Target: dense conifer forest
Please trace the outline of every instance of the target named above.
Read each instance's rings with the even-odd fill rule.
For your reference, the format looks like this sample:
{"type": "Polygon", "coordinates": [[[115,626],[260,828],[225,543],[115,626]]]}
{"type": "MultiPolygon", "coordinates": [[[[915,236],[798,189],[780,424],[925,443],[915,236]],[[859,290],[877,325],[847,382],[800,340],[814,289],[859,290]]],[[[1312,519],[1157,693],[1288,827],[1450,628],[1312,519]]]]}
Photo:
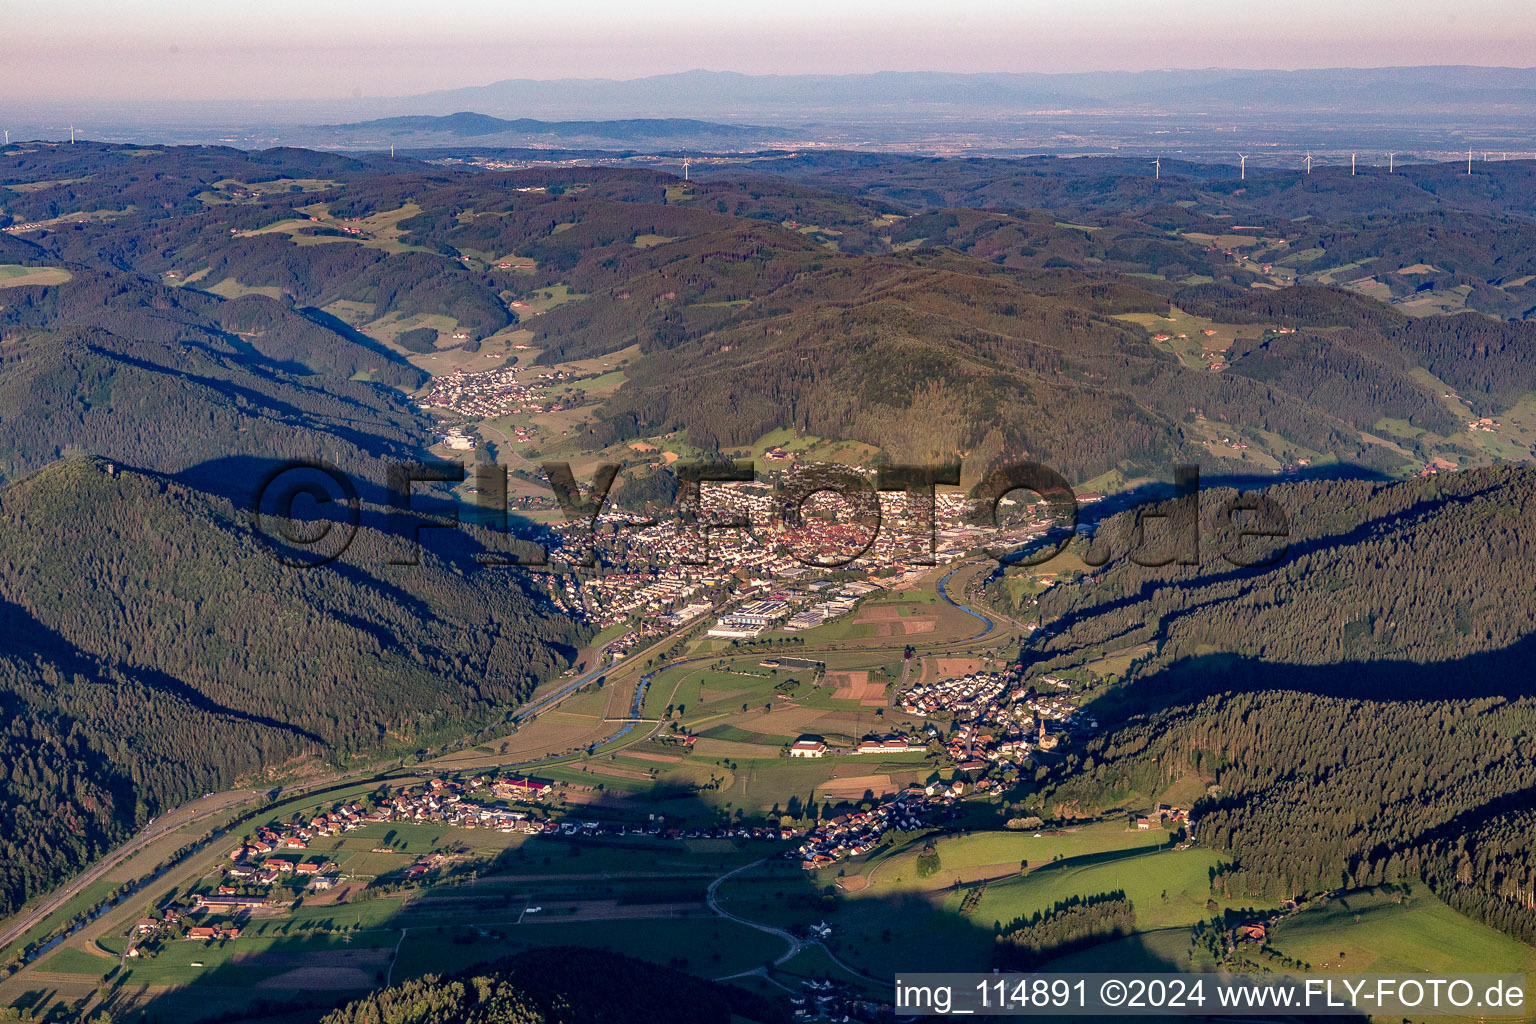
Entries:
{"type": "Polygon", "coordinates": [[[552,948],[532,951],[452,977],[427,976],[375,992],[324,1017],[322,1024],[593,1024],[622,1020],[642,1024],[726,1024],[737,1019],[773,1024],[781,1024],[787,1017],[775,1004],[735,987],[704,981],[678,971],[612,953],[573,948],[552,948]]]}
{"type": "MultiPolygon", "coordinates": [[[[1142,568],[1120,553],[1088,586],[1058,587],[1040,605],[1055,624],[1033,653],[1042,669],[1067,669],[1089,653],[1146,641],[1152,646],[1120,683],[1090,705],[1103,731],[1044,780],[1043,800],[1065,814],[1086,812],[1193,775],[1209,786],[1192,813],[1194,835],[1235,858],[1218,882],[1226,892],[1277,899],[1326,889],[1423,880],[1455,906],[1527,940],[1536,934],[1530,821],[1536,784],[1536,698],[1531,671],[1536,612],[1523,582],[1536,555],[1527,526],[1536,514],[1536,477],[1527,469],[1503,468],[1434,476],[1407,483],[1299,483],[1268,489],[1290,520],[1289,551],[1277,565],[1259,570],[1239,569],[1207,552],[1200,567],[1142,568]]],[[[1128,519],[1105,523],[1099,541],[1126,534],[1128,519]]],[[[1207,510],[1225,498],[1217,491],[1202,496],[1207,510]]]]}
{"type": "Polygon", "coordinates": [[[282,566],[263,552],[241,506],[167,478],[73,455],[0,492],[0,614],[5,618],[0,663],[8,721],[0,848],[5,866],[0,907],[11,909],[166,809],[215,788],[262,783],[267,769],[307,757],[347,767],[390,752],[409,753],[499,722],[537,683],[563,667],[580,635],[533,594],[525,577],[471,570],[426,555],[423,565],[389,569],[402,539],[383,535],[366,520],[343,565],[314,571],[282,566]]]}
{"type": "Polygon", "coordinates": [[[1028,918],[1016,920],[1003,927],[998,935],[995,961],[999,967],[1010,970],[1026,970],[1037,967],[1046,960],[1079,949],[1114,939],[1134,931],[1135,917],[1134,907],[1121,890],[1085,898],[1073,897],[1059,902],[1048,911],[1038,911],[1028,918]]]}

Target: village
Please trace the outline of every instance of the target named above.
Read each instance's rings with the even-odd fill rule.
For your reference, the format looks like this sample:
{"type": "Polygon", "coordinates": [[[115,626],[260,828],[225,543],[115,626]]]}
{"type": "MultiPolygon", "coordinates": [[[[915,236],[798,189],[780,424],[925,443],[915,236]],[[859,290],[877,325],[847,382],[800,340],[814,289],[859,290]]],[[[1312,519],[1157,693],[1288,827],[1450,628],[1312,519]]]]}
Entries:
{"type": "MultiPolygon", "coordinates": [[[[1016,768],[1028,763],[1032,749],[1053,750],[1069,731],[1089,732],[1097,725],[1092,717],[1078,712],[1081,695],[1070,692],[1070,683],[1050,674],[1039,680],[1061,692],[1042,693],[1024,683],[1022,666],[1014,665],[1001,672],[975,672],[912,687],[897,696],[899,710],[919,717],[948,716],[952,730],[944,737],[936,724],[929,725],[929,734],[944,743],[945,750],[963,773],[984,771],[994,764],[1002,769],[1003,781],[1017,774],[1016,768]]],[[[985,792],[991,779],[981,779],[976,786],[985,792]]]]}
{"type": "MultiPolygon", "coordinates": [[[[137,958],[169,937],[208,942],[239,939],[244,917],[280,915],[297,899],[325,893],[347,881],[348,871],[315,849],[321,841],[377,824],[429,824],[580,841],[632,837],[664,841],[725,840],[799,844],[780,852],[809,871],[871,851],[887,833],[926,829],[956,814],[955,806],[968,794],[983,795],[1012,786],[1035,748],[1052,749],[1071,728],[1092,728],[1092,722],[1076,712],[1076,697],[1069,692],[1040,693],[1024,687],[1019,666],[999,672],[974,672],[911,688],[897,697],[900,710],[930,720],[926,736],[870,735],[848,748],[832,748],[821,737],[803,736],[782,751],[788,758],[859,757],[912,753],[938,742],[956,767],[948,779],[936,775],[869,805],[809,825],[736,823],[686,827],[654,814],[642,821],[596,820],[556,811],[553,805],[565,784],[516,773],[484,773],[465,778],[434,778],[418,785],[382,788],[365,800],[348,801],[310,817],[262,824],[230,850],[218,878],[135,924],[125,956],[137,958]],[[937,720],[949,719],[947,735],[937,720]]],[[[436,851],[416,857],[385,877],[395,884],[429,884],[446,864],[445,854],[436,851]]],[[[1183,811],[1159,806],[1156,825],[1167,816],[1184,821],[1183,811]]],[[[1067,682],[1047,675],[1042,681],[1065,690],[1067,682]]],[[[1143,817],[1133,827],[1154,828],[1154,819],[1143,817]]],[[[695,737],[678,734],[686,747],[695,737]]]]}
{"type": "Polygon", "coordinates": [[[518,413],[546,413],[567,408],[565,401],[548,398],[549,389],[554,385],[569,380],[571,375],[563,370],[537,371],[514,365],[507,365],[476,373],[460,369],[433,378],[428,393],[417,401],[422,408],[442,410],[468,418],[487,419],[518,413]]]}
{"type": "Polygon", "coordinates": [[[918,784],[870,809],[841,814],[811,829],[793,852],[799,856],[801,867],[807,871],[817,870],[844,858],[868,853],[891,831],[914,831],[931,825],[942,818],[964,794],[964,782],[931,783],[925,787],[918,784]]]}
{"type": "MultiPolygon", "coordinates": [[[[125,957],[137,958],[166,938],[211,942],[238,939],[243,933],[235,918],[282,916],[302,896],[324,893],[344,883],[343,867],[313,850],[320,840],[349,833],[374,824],[436,824],[458,829],[486,829],[573,841],[632,837],[663,841],[716,840],[786,842],[805,832],[792,827],[738,824],[696,827],[669,826],[663,818],[628,824],[556,816],[543,804],[555,794],[557,783],[518,775],[502,777],[479,775],[463,781],[435,778],[419,786],[382,790],[367,802],[353,801],[307,819],[261,825],[229,852],[216,881],[198,886],[185,899],[162,907],[158,917],[145,916],[134,923],[125,957]]],[[[436,851],[416,857],[380,880],[398,884],[429,884],[450,859],[436,851]]],[[[387,846],[373,852],[393,852],[387,846]]]]}
{"type": "Polygon", "coordinates": [[[1053,520],[1033,516],[1004,530],[975,525],[976,501],[961,493],[938,493],[930,506],[902,492],[880,493],[878,530],[807,514],[791,527],[775,488],[766,482],[714,484],[700,489],[699,526],[686,526],[674,516],[655,521],[609,506],[598,518],[595,532],[584,523],[559,523],[553,527],[559,557],[577,565],[592,559],[599,568],[581,576],[549,574],[547,587],[557,608],[602,628],[642,617],[664,616],[663,625],[674,627],[722,606],[734,609],[718,618],[709,635],[727,640],[750,640],[775,629],[792,633],[811,629],[852,612],[861,600],[879,591],[913,586],[935,566],[954,562],[983,543],[1003,546],[1028,544],[1050,530],[1053,520]]]}

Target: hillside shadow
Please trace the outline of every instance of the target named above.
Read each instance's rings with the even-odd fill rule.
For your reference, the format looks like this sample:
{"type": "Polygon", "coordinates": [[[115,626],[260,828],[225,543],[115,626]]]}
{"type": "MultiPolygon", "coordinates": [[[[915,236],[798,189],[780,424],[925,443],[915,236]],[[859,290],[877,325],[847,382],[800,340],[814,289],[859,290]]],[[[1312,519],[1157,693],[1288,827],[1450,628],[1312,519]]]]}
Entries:
{"type": "MultiPolygon", "coordinates": [[[[380,459],[401,454],[401,444],[358,429],[349,429],[327,414],[317,413],[253,388],[231,381],[167,366],[124,352],[115,352],[92,345],[90,349],[95,353],[159,376],[191,382],[229,399],[238,406],[249,406],[274,415],[287,424],[341,437],[369,455],[380,459]]],[[[290,386],[319,392],[325,390],[314,383],[325,379],[312,377],[282,377],[281,382],[290,386]]],[[[255,376],[278,382],[278,371],[256,364],[242,363],[255,376]]],[[[327,398],[362,408],[362,403],[326,391],[327,398]]],[[[369,410],[370,415],[377,415],[376,411],[369,410]]]]}
{"type": "MultiPolygon", "coordinates": [[[[377,574],[406,557],[412,540],[424,551],[463,570],[484,567],[541,566],[541,541],[548,542],[550,532],[545,525],[509,510],[504,524],[497,512],[463,500],[448,489],[452,483],[413,482],[405,509],[395,509],[386,473],[390,466],[419,460],[401,458],[361,467],[327,467],[321,471],[309,460],[271,458],[245,454],[207,460],[173,475],[135,468],[140,475],[188,486],[228,502],[236,516],[246,522],[259,504],[264,518],[280,518],[280,506],[295,483],[318,484],[328,500],[306,495],[292,506],[299,533],[311,533],[306,526],[327,523],[343,529],[354,519],[359,530],[376,533],[397,542],[390,551],[375,552],[377,564],[365,567],[377,574]],[[344,484],[355,490],[357,507],[353,514],[344,484]]],[[[356,578],[358,552],[344,553],[324,566],[356,578]]],[[[310,552],[300,542],[287,552],[302,563],[310,552]]],[[[262,535],[279,548],[285,548],[276,534],[265,528],[262,535]]],[[[425,615],[429,610],[422,604],[416,610],[425,615]]]]}
{"type": "Polygon", "coordinates": [[[0,650],[28,663],[38,661],[55,664],[62,673],[84,679],[97,679],[110,673],[141,685],[151,692],[163,693],[209,714],[289,734],[317,744],[324,742],[319,736],[291,723],[219,703],[194,687],[161,670],[108,661],[79,647],[39,620],[26,609],[9,601],[0,599],[0,650]]]}
{"type": "MultiPolygon", "coordinates": [[[[178,482],[224,499],[240,510],[251,509],[263,483],[285,469],[303,461],[294,457],[263,456],[251,454],[234,454],[200,462],[168,477],[178,482]]],[[[384,506],[389,501],[384,476],[385,463],[381,459],[376,466],[348,466],[343,471],[356,489],[360,500],[367,505],[384,506]]]]}
{"type": "MultiPolygon", "coordinates": [[[[649,920],[642,911],[650,901],[691,898],[700,904],[696,917],[657,916],[656,922],[697,921],[703,932],[734,927],[703,908],[703,893],[709,881],[760,854],[769,857],[781,843],[709,840],[707,850],[689,852],[689,840],[642,836],[594,838],[579,835],[530,836],[519,846],[475,860],[472,870],[437,870],[427,876],[429,893],[380,913],[361,934],[348,930],[358,908],[380,907],[390,897],[301,910],[302,917],[279,924],[276,940],[243,954],[248,938],[206,943],[210,960],[234,954],[199,974],[195,988],[155,992],[145,999],[137,979],[117,975],[105,986],[106,1008],[122,1021],[266,1021],[288,1012],[308,1022],[391,978],[396,983],[427,971],[448,974],[532,948],[569,945],[567,924],[600,932],[606,923],[628,932],[649,920]],[[247,1009],[234,1013],[223,999],[203,1015],[194,1011],[196,990],[248,991],[247,1009]],[[612,920],[559,916],[565,903],[612,899],[620,905],[612,920]],[[394,966],[402,929],[412,937],[425,936],[425,944],[394,966]],[[528,905],[544,904],[543,915],[518,923],[528,905]],[[662,885],[664,893],[626,891],[626,885],[662,885]],[[639,879],[605,877],[628,873],[639,879]]],[[[573,804],[550,815],[558,820],[648,825],[652,814],[664,815],[667,829],[733,824],[735,817],[700,799],[698,792],[682,786],[661,786],[627,813],[624,799],[604,800],[596,806],[573,804]]],[[[721,944],[691,942],[692,950],[636,947],[632,939],[610,946],[602,941],[577,943],[637,956],[711,978],[710,949],[719,952],[721,944]]],[[[380,881],[400,884],[416,857],[406,856],[380,881]]],[[[473,844],[475,832],[455,831],[453,841],[473,844]]],[[[520,772],[538,778],[536,763],[520,772]]],[[[243,919],[248,936],[258,922],[243,919]]],[[[310,853],[324,854],[325,846],[316,843],[310,853]]]]}
{"type": "MultiPolygon", "coordinates": [[[[333,950],[347,950],[351,906],[300,911],[310,923],[265,945],[257,955],[215,965],[198,977],[198,988],[250,991],[249,1012],[187,1017],[187,993],[165,992],[138,1003],[133,978],[113,985],[108,1005],[123,1020],[154,1019],[162,1013],[190,1020],[253,1020],[269,1018],[285,1004],[309,1008],[312,1018],[390,977],[394,984],[429,969],[447,974],[530,948],[555,945],[586,945],[644,958],[707,978],[731,977],[789,995],[804,979],[827,973],[889,999],[880,965],[894,952],[914,969],[990,971],[995,938],[991,917],[960,917],[941,907],[947,888],[864,895],[838,892],[839,879],[809,875],[798,868],[799,857],[782,858],[790,843],[708,839],[702,847],[685,839],[560,837],[535,837],[487,862],[475,876],[438,880],[433,893],[381,915],[357,941],[378,952],[358,959],[366,973],[354,990],[281,989],[283,974],[307,962],[309,973],[291,980],[313,984],[314,973],[346,959],[315,951],[334,936],[333,950]],[[709,883],[742,865],[756,865],[759,855],[778,867],[742,892],[720,891],[728,915],[806,934],[796,958],[783,957],[792,947],[781,934],[760,935],[763,961],[757,963],[731,947],[749,938],[748,925],[706,911],[687,917],[629,917],[622,907],[642,908],[659,899],[701,898],[709,883]],[[560,914],[568,902],[611,899],[622,909],[612,919],[569,920],[586,939],[574,942],[560,914]],[[862,935],[859,921],[908,921],[909,927],[862,935]],[[837,934],[825,941],[803,931],[820,920],[831,922],[837,934]],[[522,910],[539,903],[544,911],[537,923],[522,910]],[[403,928],[415,949],[395,945],[403,928]],[[834,957],[829,968],[818,947],[822,945],[834,957]],[[663,891],[630,889],[655,884],[663,891]],[[655,872],[667,877],[636,881],[655,872]]],[[[661,786],[644,798],[623,797],[591,807],[572,805],[562,815],[565,819],[647,823],[650,814],[665,814],[667,828],[699,827],[733,819],[688,787],[661,786]]],[[[1063,872],[1147,853],[1136,849],[1066,858],[1040,870],[1063,872]]],[[[849,871],[867,870],[860,860],[842,862],[849,871]]],[[[1177,970],[1172,960],[1142,969],[1177,970]]],[[[243,937],[227,948],[238,953],[243,937]]],[[[824,808],[824,817],[846,808],[824,808]]],[[[472,832],[454,836],[472,842],[472,832]]]]}
{"type": "MultiPolygon", "coordinates": [[[[1008,555],[1010,564],[1037,557],[1046,551],[1063,545],[1075,536],[1095,537],[1102,526],[1120,513],[1149,511],[1175,497],[1175,486],[1172,482],[1150,481],[1086,504],[1079,504],[1074,529],[1053,528],[1041,536],[1021,545],[1008,555]]],[[[1349,480],[1386,483],[1396,479],[1366,467],[1340,463],[1317,467],[1301,467],[1282,476],[1271,474],[1201,474],[1199,480],[1200,494],[1216,489],[1230,490],[1240,494],[1264,491],[1277,485],[1307,481],[1342,481],[1349,480]]],[[[1126,539],[1118,537],[1115,542],[1123,549],[1126,539]]]]}
{"type": "Polygon", "coordinates": [[[296,312],[320,326],[340,336],[388,362],[413,374],[415,378],[415,386],[419,386],[429,375],[416,367],[401,355],[370,336],[358,330],[350,324],[316,306],[296,307],[296,312]]]}
{"type": "Polygon", "coordinates": [[[1530,633],[1504,648],[1433,662],[1397,660],[1353,660],[1314,664],[1284,663],[1225,653],[1189,656],[1102,693],[1083,705],[1099,721],[1102,730],[1110,731],[1134,716],[1194,704],[1212,696],[1269,691],[1286,691],[1326,697],[1382,703],[1490,698],[1529,698],[1536,695],[1536,633],[1530,633]]]}
{"type": "MultiPolygon", "coordinates": [[[[1217,571],[1202,571],[1192,566],[1188,574],[1176,576],[1153,574],[1125,594],[1070,610],[1054,620],[1031,639],[1030,648],[1037,649],[1047,637],[1070,635],[1072,628],[1079,623],[1144,602],[1162,590],[1193,590],[1216,586],[1229,581],[1253,578],[1268,570],[1269,566],[1248,567],[1232,565],[1217,571]]],[[[1469,505],[1500,489],[1496,481],[1465,494],[1439,494],[1425,498],[1398,511],[1360,521],[1347,529],[1286,543],[1281,561],[1297,560],[1312,553],[1355,544],[1386,528],[1448,507],[1469,505]]],[[[1169,500],[1165,492],[1110,512],[1155,510],[1157,504],[1169,500]]],[[[1119,544],[1109,565],[1124,559],[1128,538],[1116,538],[1119,544]]],[[[1331,478],[1324,476],[1315,479],[1359,479],[1374,482],[1387,482],[1387,478],[1367,475],[1331,478]]],[[[1211,487],[1234,487],[1234,478],[1217,478],[1226,482],[1211,482],[1211,487]]],[[[1071,655],[1072,649],[1052,653],[1052,657],[1071,655]]],[[[1248,490],[1259,490],[1269,485],[1254,483],[1248,490]]],[[[1202,502],[1202,519],[1211,510],[1202,502]]],[[[1293,511],[1282,509],[1290,516],[1293,511]]]]}

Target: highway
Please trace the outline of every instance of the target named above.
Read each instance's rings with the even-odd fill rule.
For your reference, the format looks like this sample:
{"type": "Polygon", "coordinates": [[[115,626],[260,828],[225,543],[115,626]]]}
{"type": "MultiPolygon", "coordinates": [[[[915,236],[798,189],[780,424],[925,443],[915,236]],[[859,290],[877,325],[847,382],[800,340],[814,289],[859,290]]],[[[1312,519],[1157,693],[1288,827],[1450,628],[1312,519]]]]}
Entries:
{"type": "MultiPolygon", "coordinates": [[[[263,794],[265,790],[235,789],[211,795],[166,812],[63,886],[32,905],[24,908],[7,921],[0,935],[0,949],[12,943],[113,869],[166,835],[228,810],[232,807],[263,794]]],[[[610,667],[601,664],[607,645],[595,652],[599,665],[515,714],[514,722],[556,706],[582,686],[609,671],[610,667]]],[[[284,802],[313,791],[349,786],[366,779],[418,774],[404,771],[378,773],[378,768],[345,776],[333,776],[284,790],[277,800],[284,802]]],[[[213,835],[214,841],[225,833],[221,830],[213,835]]]]}
{"type": "Polygon", "coordinates": [[[596,667],[568,682],[554,692],[543,697],[521,709],[512,716],[512,722],[520,722],[556,705],[568,697],[581,687],[607,673],[614,667],[603,663],[608,648],[614,641],[610,641],[595,652],[596,667]]]}
{"type": "Polygon", "coordinates": [[[167,812],[62,887],[35,904],[25,908],[10,920],[0,935],[0,947],[8,946],[108,872],[164,836],[211,816],[221,813],[243,801],[261,795],[261,790],[231,790],[202,799],[167,812]]]}

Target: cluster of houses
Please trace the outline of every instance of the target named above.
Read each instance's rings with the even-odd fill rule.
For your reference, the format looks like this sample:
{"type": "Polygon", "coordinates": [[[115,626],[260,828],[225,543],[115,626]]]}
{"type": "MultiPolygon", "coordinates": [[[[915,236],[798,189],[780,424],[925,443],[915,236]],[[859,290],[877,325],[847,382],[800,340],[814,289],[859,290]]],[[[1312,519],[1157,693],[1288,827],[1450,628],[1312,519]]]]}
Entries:
{"type": "Polygon", "coordinates": [[[574,534],[563,524],[554,524],[547,537],[538,538],[558,551],[556,557],[574,564],[590,564],[594,554],[604,571],[581,576],[550,574],[550,599],[574,618],[606,627],[636,616],[658,621],[685,611],[675,624],[712,610],[716,602],[734,594],[742,584],[742,578],[719,565],[703,566],[672,564],[664,567],[641,558],[633,562],[613,558],[613,549],[601,536],[595,544],[590,533],[586,538],[574,534]],[[705,608],[686,611],[703,602],[705,608]]]}
{"type": "Polygon", "coordinates": [[[3,229],[8,233],[22,233],[47,229],[52,224],[79,223],[88,223],[91,215],[87,213],[77,213],[75,214],[62,216],[51,221],[37,222],[29,222],[14,224],[3,229]]]}
{"type": "Polygon", "coordinates": [[[562,410],[568,406],[564,400],[548,398],[549,387],[571,378],[567,371],[532,371],[516,366],[503,366],[474,373],[460,369],[434,378],[428,394],[417,401],[423,407],[446,410],[465,417],[490,418],[516,413],[538,413],[562,410]]]}
{"type": "Polygon", "coordinates": [[[318,892],[330,889],[340,882],[334,864],[324,858],[314,859],[307,854],[311,844],[320,838],[334,836],[361,828],[373,822],[387,820],[383,810],[352,802],[306,821],[263,825],[245,842],[230,850],[224,874],[226,881],[212,894],[204,893],[194,896],[198,909],[219,913],[235,913],[268,904],[268,898],[240,893],[240,888],[269,887],[283,883],[318,892]]]}
{"type": "MultiPolygon", "coordinates": [[[[1036,537],[1050,527],[1044,522],[1023,522],[1003,532],[973,524],[975,501],[962,494],[938,493],[932,507],[901,492],[879,492],[881,522],[871,544],[847,568],[865,574],[865,580],[837,583],[824,579],[809,554],[827,551],[854,552],[870,539],[864,526],[851,527],[860,537],[849,538],[850,525],[808,516],[792,528],[782,518],[782,501],[766,478],[750,483],[707,483],[700,488],[699,523],[747,522],[751,528],[685,527],[676,515],[660,515],[652,520],[610,505],[602,511],[596,538],[586,523],[556,523],[549,539],[563,560],[578,562],[595,553],[605,572],[582,580],[551,574],[548,583],[554,604],[573,616],[607,626],[642,608],[648,614],[668,614],[710,589],[726,604],[757,600],[784,601],[788,606],[768,624],[751,611],[719,624],[719,637],[748,640],[773,625],[790,631],[810,628],[847,611],[876,584],[893,587],[917,581],[934,562],[950,562],[982,543],[1014,544],[1036,537]]],[[[773,466],[758,467],[773,476],[773,466]]]]}
{"type": "Polygon", "coordinates": [[[655,575],[623,573],[605,575],[589,581],[589,596],[610,616],[621,618],[632,612],[658,612],[662,609],[690,599],[724,582],[723,578],[673,571],[667,571],[655,575]]]}
{"type": "Polygon", "coordinates": [[[318,815],[306,822],[295,822],[263,826],[257,829],[253,840],[230,852],[230,860],[238,862],[251,855],[266,855],[278,850],[305,850],[315,838],[340,835],[363,827],[369,823],[386,820],[385,813],[380,807],[368,808],[356,801],[327,813],[318,815]]]}
{"type": "Polygon", "coordinates": [[[635,628],[627,631],[609,642],[605,648],[611,661],[618,661],[624,659],[636,647],[655,637],[663,635],[676,626],[670,623],[659,620],[647,620],[642,622],[635,628]]]}
{"type": "Polygon", "coordinates": [[[728,575],[718,571],[689,571],[678,567],[657,572],[609,572],[586,579],[578,583],[569,580],[563,588],[564,600],[585,610],[584,618],[600,626],[607,626],[622,622],[631,615],[640,615],[672,629],[712,610],[713,604],[698,599],[712,591],[721,592],[728,590],[732,582],[728,575]]]}
{"type": "Polygon", "coordinates": [[[493,800],[532,804],[540,803],[555,794],[554,782],[519,776],[504,777],[478,776],[464,781],[436,778],[423,785],[385,792],[376,807],[365,811],[357,803],[308,824],[262,828],[254,841],[231,852],[231,860],[238,864],[283,849],[304,849],[311,838],[323,828],[345,830],[373,822],[438,823],[458,828],[488,828],[504,832],[572,838],[647,836],[669,839],[727,838],[776,841],[794,838],[795,830],[775,827],[726,826],[686,829],[665,826],[664,821],[629,824],[556,818],[474,798],[474,794],[486,794],[493,800]]]}
{"type": "MultiPolygon", "coordinates": [[[[327,862],[299,861],[280,856],[274,856],[260,861],[246,860],[227,867],[224,874],[229,881],[244,886],[272,886],[282,882],[307,881],[307,888],[317,891],[323,891],[334,886],[339,879],[331,873],[335,866],[327,862]]],[[[234,898],[236,890],[231,886],[221,886],[217,896],[234,898]]],[[[238,902],[229,902],[229,908],[239,909],[244,905],[238,902]]]]}
{"type": "MultiPolygon", "coordinates": [[[[138,959],[144,955],[141,945],[147,940],[161,938],[175,933],[183,922],[183,915],[178,908],[167,908],[162,918],[145,917],[139,919],[129,933],[129,943],[124,955],[128,958],[138,959]]],[[[186,940],[206,942],[239,939],[243,930],[234,924],[225,922],[206,925],[191,926],[180,931],[180,937],[186,940]]]]}
{"type": "Polygon", "coordinates": [[[1135,817],[1134,824],[1136,829],[1142,831],[1163,827],[1170,822],[1188,824],[1188,810],[1167,804],[1158,803],[1150,815],[1143,815],[1135,817]]]}
{"type": "Polygon", "coordinates": [[[931,794],[915,784],[911,788],[885,800],[870,810],[850,812],[818,824],[806,833],[794,852],[805,870],[816,870],[846,857],[862,855],[873,849],[885,833],[892,830],[915,830],[931,822],[936,815],[959,799],[964,786],[933,785],[931,794]]]}
{"type": "MultiPolygon", "coordinates": [[[[1070,729],[1092,729],[1094,721],[1078,712],[1078,696],[1069,692],[1070,683],[1053,676],[1044,676],[1039,682],[1054,687],[1056,692],[1040,692],[1024,683],[1022,667],[1014,666],[1000,672],[975,672],[913,687],[899,695],[898,705],[902,711],[919,717],[951,716],[951,728],[946,737],[936,725],[929,725],[929,735],[943,739],[946,752],[963,772],[984,775],[990,765],[1009,763],[1015,765],[1026,763],[1034,749],[1051,750],[1059,743],[1062,734],[1070,729]]],[[[990,788],[985,778],[976,784],[979,792],[990,788]]]]}
{"type": "Polygon", "coordinates": [[[229,921],[212,920],[219,917],[243,914],[272,904],[268,897],[236,894],[232,886],[220,885],[216,893],[198,893],[193,895],[191,905],[177,903],[165,908],[160,918],[146,917],[138,919],[128,934],[129,942],[124,954],[128,958],[139,958],[145,955],[143,945],[146,941],[180,937],[185,940],[208,942],[239,939],[243,928],[229,921]],[[206,924],[189,925],[188,914],[201,913],[206,924]]]}
{"type": "MultiPolygon", "coordinates": [[[[773,841],[790,840],[798,833],[792,828],[737,825],[693,828],[669,827],[661,819],[639,823],[622,823],[542,817],[503,807],[483,805],[465,800],[459,794],[451,793],[440,802],[455,805],[457,812],[449,812],[447,820],[457,823],[458,827],[493,827],[499,830],[567,839],[594,838],[650,837],[671,840],[710,839],[731,839],[773,841]]],[[[492,795],[499,799],[518,801],[539,801],[549,796],[554,788],[551,782],[524,778],[510,778],[493,781],[478,777],[467,784],[446,783],[443,788],[454,786],[477,788],[488,783],[492,795]]]]}
{"type": "Polygon", "coordinates": [[[820,1020],[840,1022],[844,1024],[855,1021],[883,1020],[891,1018],[893,1009],[889,1003],[878,1003],[864,998],[852,987],[828,978],[814,978],[802,980],[799,990],[792,993],[788,998],[794,1021],[801,1022],[820,1020]]]}
{"type": "Polygon", "coordinates": [[[1022,676],[1017,668],[1005,672],[975,672],[940,680],[931,684],[913,686],[899,695],[898,706],[904,713],[920,716],[930,716],[941,712],[957,716],[980,716],[997,709],[1022,676]]]}

